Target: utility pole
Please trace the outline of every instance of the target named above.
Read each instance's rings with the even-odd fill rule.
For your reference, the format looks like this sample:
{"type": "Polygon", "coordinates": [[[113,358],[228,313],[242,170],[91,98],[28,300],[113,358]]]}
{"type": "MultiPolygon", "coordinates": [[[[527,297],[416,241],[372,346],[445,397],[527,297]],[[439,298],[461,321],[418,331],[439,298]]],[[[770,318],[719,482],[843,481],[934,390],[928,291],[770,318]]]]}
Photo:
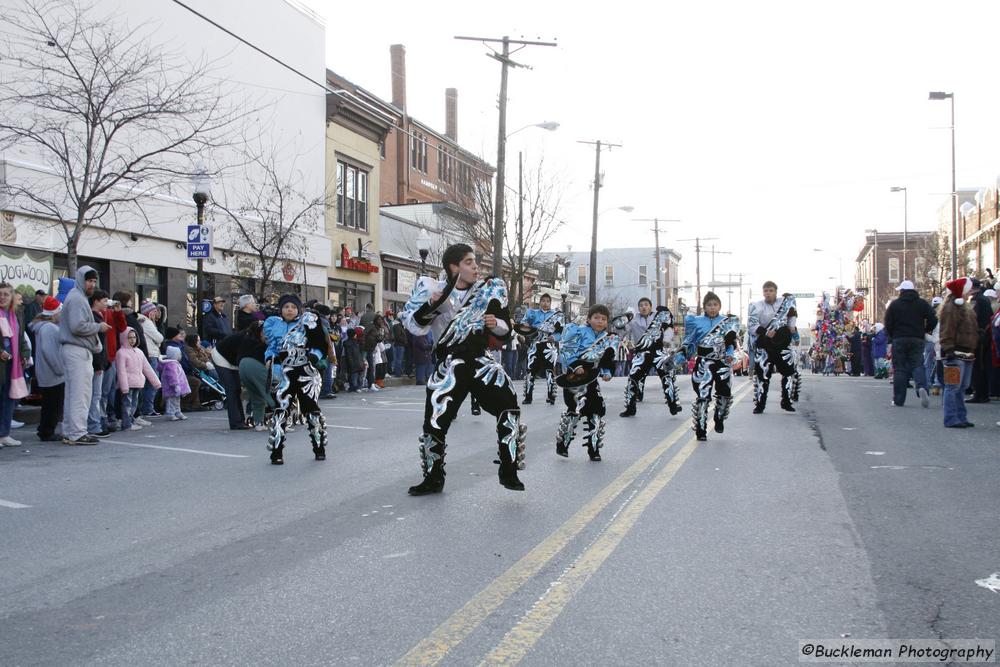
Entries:
{"type": "Polygon", "coordinates": [[[709,251],[712,257],[711,262],[711,276],[712,274],[711,282],[715,282],[715,256],[718,254],[725,254],[730,255],[734,253],[727,251],[716,251],[714,243],[709,251]]]}
{"type": "Polygon", "coordinates": [[[718,240],[718,237],[710,237],[706,238],[700,237],[685,239],[679,239],[678,241],[695,241],[696,265],[696,314],[701,316],[702,310],[701,284],[700,279],[700,262],[701,242],[709,240],[718,240]]]}
{"type": "Polygon", "coordinates": [[[485,44],[502,43],[502,51],[498,53],[495,49],[487,55],[501,63],[501,80],[498,104],[499,110],[498,144],[497,153],[497,178],[493,238],[493,260],[492,273],[502,278],[505,180],[506,117],[507,97],[508,67],[529,68],[510,59],[512,44],[520,47],[515,52],[529,46],[558,46],[555,42],[513,40],[506,36],[499,38],[488,38],[461,36],[456,36],[455,39],[462,40],[479,41],[485,44]]]}
{"type": "Polygon", "coordinates": [[[654,218],[652,219],[634,219],[634,221],[645,222],[654,222],[655,261],[656,267],[656,303],[657,307],[663,305],[663,300],[661,296],[661,289],[664,285],[661,276],[660,245],[659,240],[659,222],[674,222],[678,223],[682,221],[678,219],[664,219],[654,218]]]}
{"type": "Polygon", "coordinates": [[[602,148],[610,150],[615,147],[621,147],[621,144],[598,141],[578,141],[577,143],[595,145],[595,170],[593,186],[594,193],[593,206],[592,240],[590,253],[589,284],[588,296],[590,307],[597,302],[596,292],[597,270],[597,247],[599,192],[601,186],[600,163],[600,157],[602,148]]]}

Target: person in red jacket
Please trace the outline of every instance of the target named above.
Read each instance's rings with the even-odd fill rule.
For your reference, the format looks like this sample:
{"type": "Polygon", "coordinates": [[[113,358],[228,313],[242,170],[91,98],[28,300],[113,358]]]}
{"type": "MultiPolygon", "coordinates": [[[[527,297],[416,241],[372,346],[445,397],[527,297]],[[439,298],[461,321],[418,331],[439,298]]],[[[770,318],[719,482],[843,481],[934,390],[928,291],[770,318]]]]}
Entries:
{"type": "Polygon", "coordinates": [[[127,326],[126,315],[120,301],[108,301],[108,308],[102,312],[104,321],[112,328],[104,333],[102,341],[108,357],[109,367],[104,373],[101,389],[101,409],[106,418],[107,430],[112,431],[117,430],[122,416],[122,405],[118,387],[115,360],[119,345],[120,336],[127,326]]]}

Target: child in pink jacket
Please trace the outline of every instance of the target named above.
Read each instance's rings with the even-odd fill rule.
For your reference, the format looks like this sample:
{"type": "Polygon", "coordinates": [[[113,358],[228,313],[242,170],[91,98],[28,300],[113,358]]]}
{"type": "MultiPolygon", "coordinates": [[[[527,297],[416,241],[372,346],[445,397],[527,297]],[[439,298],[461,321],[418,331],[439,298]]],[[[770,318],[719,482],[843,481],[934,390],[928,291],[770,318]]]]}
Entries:
{"type": "Polygon", "coordinates": [[[115,358],[116,363],[119,389],[122,393],[122,430],[137,431],[143,427],[137,421],[133,424],[133,414],[138,408],[138,403],[141,391],[145,385],[146,378],[157,390],[162,386],[159,379],[149,363],[145,352],[138,348],[138,337],[136,332],[133,328],[129,327],[120,334],[120,346],[115,358]]]}
{"type": "Polygon", "coordinates": [[[166,347],[165,357],[161,358],[160,367],[161,378],[163,386],[162,391],[165,403],[165,414],[173,421],[184,420],[188,418],[181,412],[180,403],[180,398],[192,392],[185,373],[180,362],[182,354],[180,348],[175,346],[166,347]]]}

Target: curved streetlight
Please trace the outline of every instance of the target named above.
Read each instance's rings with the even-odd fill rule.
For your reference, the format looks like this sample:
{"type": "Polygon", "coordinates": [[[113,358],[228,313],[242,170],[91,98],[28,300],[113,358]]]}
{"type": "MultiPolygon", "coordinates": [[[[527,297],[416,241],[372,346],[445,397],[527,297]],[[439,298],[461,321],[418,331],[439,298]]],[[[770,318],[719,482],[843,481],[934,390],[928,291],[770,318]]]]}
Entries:
{"type": "Polygon", "coordinates": [[[553,121],[544,121],[539,123],[534,123],[526,125],[506,135],[505,140],[522,131],[529,128],[534,127],[548,131],[555,131],[560,127],[560,123],[553,121]]]}
{"type": "Polygon", "coordinates": [[[951,196],[952,203],[951,276],[954,280],[957,276],[957,211],[958,207],[957,202],[955,144],[954,92],[931,91],[929,95],[929,101],[937,101],[950,100],[951,105],[951,122],[950,126],[951,138],[952,177],[951,196]]]}

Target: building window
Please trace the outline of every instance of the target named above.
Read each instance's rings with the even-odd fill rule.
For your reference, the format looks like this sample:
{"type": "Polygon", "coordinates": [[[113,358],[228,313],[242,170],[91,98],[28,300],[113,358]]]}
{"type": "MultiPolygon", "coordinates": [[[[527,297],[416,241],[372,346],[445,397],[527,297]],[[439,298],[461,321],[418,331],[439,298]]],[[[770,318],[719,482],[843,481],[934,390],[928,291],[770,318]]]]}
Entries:
{"type": "Polygon", "coordinates": [[[638,285],[647,285],[647,265],[639,265],[638,270],[638,285]]]}
{"type": "Polygon", "coordinates": [[[605,286],[614,286],[614,267],[610,265],[605,265],[605,286]]]}
{"type": "Polygon", "coordinates": [[[888,283],[899,283],[899,273],[900,267],[899,258],[891,257],[888,261],[888,283]]]}
{"type": "Polygon", "coordinates": [[[386,155],[386,144],[384,140],[383,140],[379,142],[379,146],[380,158],[384,160],[386,155]]]}
{"type": "Polygon", "coordinates": [[[587,285],[587,265],[578,265],[578,279],[577,283],[580,285],[587,285]]]}
{"type": "Polygon", "coordinates": [[[444,145],[438,145],[438,179],[443,182],[451,184],[454,179],[454,168],[455,158],[448,153],[444,145]]]}
{"type": "Polygon", "coordinates": [[[427,173],[427,144],[426,137],[418,132],[411,135],[410,142],[411,166],[414,169],[423,173],[427,173]]]}
{"type": "Polygon", "coordinates": [[[919,256],[914,259],[914,272],[913,279],[916,286],[923,284],[927,277],[926,272],[927,274],[926,258],[919,256]]]}
{"type": "Polygon", "coordinates": [[[397,292],[398,269],[385,267],[383,271],[383,290],[387,292],[397,292]]]}
{"type": "Polygon", "coordinates": [[[368,172],[343,162],[337,162],[337,223],[342,226],[367,232],[368,226],[368,199],[367,195],[368,185],[368,172]]]}

